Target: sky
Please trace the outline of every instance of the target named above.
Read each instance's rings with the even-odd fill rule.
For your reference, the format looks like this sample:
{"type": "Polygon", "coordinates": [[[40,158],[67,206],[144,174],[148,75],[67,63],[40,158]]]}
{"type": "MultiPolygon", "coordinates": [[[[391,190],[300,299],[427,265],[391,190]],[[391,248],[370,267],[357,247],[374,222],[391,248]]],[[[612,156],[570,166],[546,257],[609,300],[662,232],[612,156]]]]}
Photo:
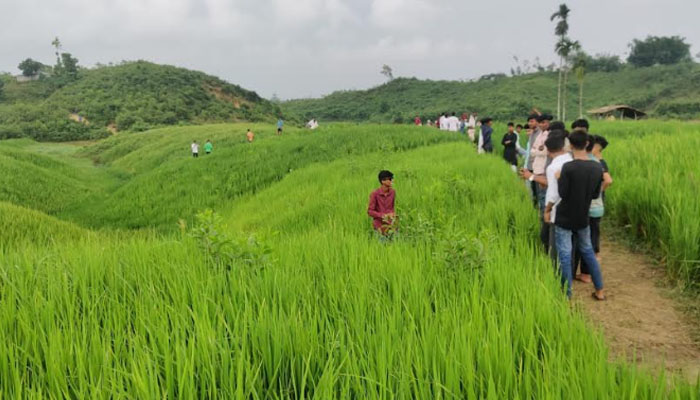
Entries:
{"type": "MultiPolygon", "coordinates": [[[[79,59],[79,65],[89,67],[128,60],[144,60],[202,71],[255,91],[267,98],[275,96],[281,99],[317,97],[339,90],[365,89],[383,83],[386,79],[380,72],[384,64],[389,65],[396,76],[438,80],[468,80],[490,73],[507,72],[518,64],[514,59],[534,61],[537,57],[544,66],[554,61],[554,23],[548,19],[562,1],[538,0],[530,1],[512,0],[117,0],[0,0],[0,71],[18,74],[17,64],[29,57],[50,65],[55,62],[52,40],[58,36],[65,50],[79,59]]],[[[652,35],[685,37],[693,55],[700,53],[700,0],[570,0],[570,36],[581,43],[585,51],[591,54],[604,53],[626,57],[630,41],[652,35]]]]}

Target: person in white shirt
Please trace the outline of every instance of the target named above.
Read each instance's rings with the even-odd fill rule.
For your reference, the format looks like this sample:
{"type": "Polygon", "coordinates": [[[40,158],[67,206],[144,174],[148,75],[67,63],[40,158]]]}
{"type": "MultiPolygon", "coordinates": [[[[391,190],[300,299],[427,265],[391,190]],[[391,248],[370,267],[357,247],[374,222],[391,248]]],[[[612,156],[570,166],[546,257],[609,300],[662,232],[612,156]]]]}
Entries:
{"type": "Polygon", "coordinates": [[[467,133],[469,137],[471,142],[474,142],[475,138],[476,129],[477,123],[476,117],[476,113],[471,113],[468,120],[467,127],[467,133]]]}
{"type": "Polygon", "coordinates": [[[442,114],[439,119],[439,126],[440,130],[448,130],[448,128],[447,113],[442,113],[442,114]]]}
{"type": "Polygon", "coordinates": [[[459,129],[459,118],[457,117],[455,112],[453,112],[452,115],[447,118],[448,126],[448,130],[452,132],[457,132],[459,129]]]}
{"type": "Polygon", "coordinates": [[[199,157],[198,156],[199,146],[195,140],[194,139],[191,145],[192,156],[195,158],[199,157]]]}
{"type": "MultiPolygon", "coordinates": [[[[573,160],[572,154],[565,150],[566,132],[561,130],[552,130],[544,144],[547,149],[548,155],[552,160],[549,166],[546,167],[546,178],[547,184],[545,198],[544,223],[551,224],[555,223],[556,213],[556,208],[561,200],[559,193],[558,181],[563,165],[573,160]]],[[[557,259],[556,246],[550,244],[554,244],[554,229],[549,228],[550,255],[556,264],[557,259]]]]}

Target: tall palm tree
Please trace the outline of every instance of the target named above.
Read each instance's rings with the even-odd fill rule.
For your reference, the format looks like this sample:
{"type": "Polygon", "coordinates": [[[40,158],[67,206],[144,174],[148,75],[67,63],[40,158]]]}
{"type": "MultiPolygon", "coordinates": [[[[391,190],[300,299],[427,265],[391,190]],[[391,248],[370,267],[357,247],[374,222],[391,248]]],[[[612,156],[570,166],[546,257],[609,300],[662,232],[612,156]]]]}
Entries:
{"type": "Polygon", "coordinates": [[[566,122],[566,105],[568,78],[568,73],[570,72],[569,65],[572,52],[573,53],[579,51],[581,47],[579,41],[573,41],[569,38],[565,38],[562,44],[561,49],[561,55],[564,60],[563,71],[563,78],[561,94],[561,120],[566,122]]]}
{"type": "Polygon", "coordinates": [[[565,40],[569,28],[568,21],[568,17],[570,10],[566,4],[562,3],[557,11],[550,16],[550,21],[559,20],[555,28],[555,34],[560,38],[555,49],[560,58],[558,80],[557,107],[557,118],[561,119],[561,104],[562,86],[562,70],[564,57],[560,51],[561,46],[565,46],[565,40]]]}

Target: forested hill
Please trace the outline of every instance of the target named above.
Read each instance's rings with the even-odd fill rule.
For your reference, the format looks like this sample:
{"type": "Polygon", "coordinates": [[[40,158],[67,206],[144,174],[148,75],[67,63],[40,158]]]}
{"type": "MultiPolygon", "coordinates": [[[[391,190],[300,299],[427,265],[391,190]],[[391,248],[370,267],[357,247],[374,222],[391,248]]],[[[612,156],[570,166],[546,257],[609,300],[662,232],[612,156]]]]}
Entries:
{"type": "MultiPolygon", "coordinates": [[[[286,115],[325,120],[339,120],[385,122],[409,122],[417,115],[433,119],[440,113],[445,111],[452,112],[475,111],[483,116],[487,115],[498,119],[523,118],[533,107],[552,112],[556,111],[557,85],[558,76],[556,72],[541,72],[512,77],[496,74],[474,81],[434,81],[411,78],[397,78],[385,84],[368,90],[336,92],[320,99],[304,99],[288,101],[281,105],[286,115]]],[[[590,109],[612,104],[626,104],[643,110],[653,117],[691,119],[700,118],[700,64],[689,63],[641,68],[626,66],[615,72],[594,72],[585,75],[583,83],[583,110],[590,109]]],[[[577,118],[579,109],[579,84],[573,73],[569,76],[567,88],[567,119],[577,118]]]]}
{"type": "Polygon", "coordinates": [[[157,126],[233,121],[274,121],[280,111],[278,107],[253,92],[200,72],[169,66],[139,61],[123,63],[119,65],[80,70],[74,79],[68,80],[47,76],[35,81],[21,83],[7,75],[0,77],[4,83],[0,97],[0,138],[17,137],[30,137],[40,140],[64,141],[102,137],[119,131],[142,131],[157,126]]]}

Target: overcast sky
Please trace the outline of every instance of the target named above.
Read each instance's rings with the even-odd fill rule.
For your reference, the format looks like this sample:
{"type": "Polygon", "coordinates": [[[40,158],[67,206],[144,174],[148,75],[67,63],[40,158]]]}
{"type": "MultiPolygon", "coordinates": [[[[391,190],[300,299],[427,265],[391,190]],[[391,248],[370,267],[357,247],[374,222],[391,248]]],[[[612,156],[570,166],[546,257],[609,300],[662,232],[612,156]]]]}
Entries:
{"type": "MultiPolygon", "coordinates": [[[[275,94],[282,99],[319,96],[343,89],[363,89],[382,83],[381,66],[386,63],[393,68],[395,76],[413,76],[423,79],[470,79],[491,72],[508,72],[515,64],[513,56],[532,60],[538,56],[544,65],[554,61],[554,24],[548,20],[562,0],[500,0],[480,1],[458,0],[7,0],[0,0],[0,70],[18,74],[17,64],[28,57],[50,64],[54,63],[52,40],[58,35],[67,52],[73,53],[82,66],[141,59],[203,71],[255,91],[268,98],[275,94]]],[[[650,35],[679,35],[686,38],[694,55],[700,52],[700,0],[570,0],[570,35],[581,42],[587,52],[626,55],[630,40],[650,35]]]]}

